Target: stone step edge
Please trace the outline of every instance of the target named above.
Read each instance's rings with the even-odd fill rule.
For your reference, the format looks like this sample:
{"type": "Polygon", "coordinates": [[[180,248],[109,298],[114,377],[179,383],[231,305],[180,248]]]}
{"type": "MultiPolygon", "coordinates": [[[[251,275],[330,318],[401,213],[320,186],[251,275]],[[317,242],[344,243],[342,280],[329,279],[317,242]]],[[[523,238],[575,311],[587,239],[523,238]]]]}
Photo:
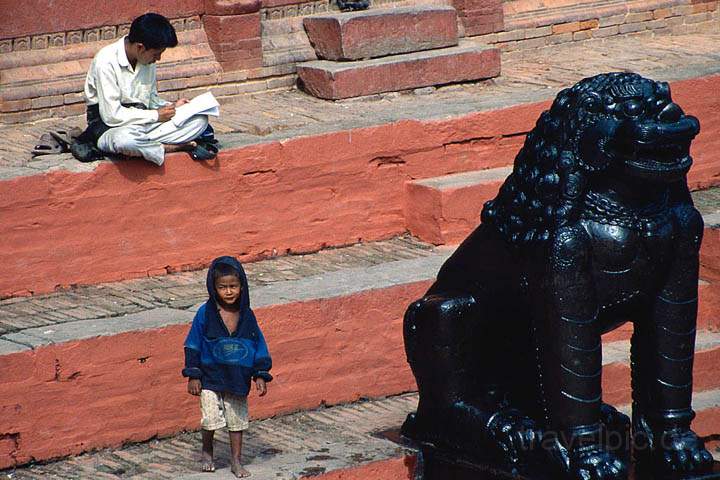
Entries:
{"type": "Polygon", "coordinates": [[[389,56],[369,60],[348,62],[314,61],[297,65],[300,86],[308,93],[319,98],[334,100],[358,97],[387,92],[401,91],[430,86],[446,85],[456,83],[484,80],[498,76],[501,70],[499,49],[468,40],[458,46],[389,56]]]}
{"type": "Polygon", "coordinates": [[[471,40],[463,40],[456,46],[430,50],[406,53],[365,60],[334,62],[327,60],[317,60],[303,63],[298,65],[298,70],[305,68],[324,69],[334,74],[359,68],[372,67],[376,67],[384,65],[390,60],[395,64],[419,60],[424,60],[429,58],[447,56],[455,54],[463,54],[490,50],[494,50],[494,48],[485,44],[480,44],[471,40]]]}
{"type": "Polygon", "coordinates": [[[492,183],[505,180],[513,170],[512,166],[511,166],[471,171],[452,174],[441,176],[409,181],[412,184],[440,190],[465,188],[487,183],[492,183]]]}
{"type": "MultiPolygon", "coordinates": [[[[430,256],[404,260],[396,260],[369,267],[360,267],[345,269],[295,280],[284,281],[251,289],[251,305],[253,309],[299,302],[348,296],[368,291],[432,280],[443,263],[452,253],[452,249],[445,248],[430,256]]],[[[163,328],[167,326],[190,323],[200,304],[186,310],[162,307],[117,317],[83,320],[29,328],[0,336],[0,355],[12,353],[48,345],[143,330],[163,328]]]]}

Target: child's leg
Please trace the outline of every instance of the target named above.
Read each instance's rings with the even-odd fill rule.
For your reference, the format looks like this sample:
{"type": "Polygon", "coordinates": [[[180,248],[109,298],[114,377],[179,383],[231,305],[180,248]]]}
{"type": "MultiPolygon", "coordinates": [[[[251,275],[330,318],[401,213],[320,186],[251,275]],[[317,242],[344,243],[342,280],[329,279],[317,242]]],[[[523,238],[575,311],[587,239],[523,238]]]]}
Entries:
{"type": "Polygon", "coordinates": [[[243,467],[241,458],[242,448],[243,431],[248,428],[247,398],[226,393],[223,396],[225,415],[229,432],[231,451],[231,471],[239,478],[250,477],[250,472],[243,467]]]}
{"type": "Polygon", "coordinates": [[[231,451],[231,470],[235,475],[236,477],[241,478],[249,477],[251,475],[249,471],[243,467],[241,459],[243,431],[229,431],[231,451]]]}
{"type": "Polygon", "coordinates": [[[222,399],[216,392],[203,389],[200,394],[201,400],[201,411],[202,415],[201,426],[202,443],[201,462],[201,470],[204,472],[211,472],[215,471],[215,467],[213,459],[213,449],[214,431],[224,427],[226,423],[221,403],[222,399]]]}
{"type": "Polygon", "coordinates": [[[202,438],[202,451],[201,455],[202,469],[203,472],[214,472],[215,470],[213,452],[214,430],[201,430],[202,438]]]}

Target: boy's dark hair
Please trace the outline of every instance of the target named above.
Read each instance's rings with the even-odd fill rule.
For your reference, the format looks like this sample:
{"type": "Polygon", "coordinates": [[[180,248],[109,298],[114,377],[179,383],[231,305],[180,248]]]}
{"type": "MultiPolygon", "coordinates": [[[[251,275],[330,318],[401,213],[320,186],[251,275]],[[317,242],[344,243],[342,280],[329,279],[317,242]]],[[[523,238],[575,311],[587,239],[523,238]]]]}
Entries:
{"type": "Polygon", "coordinates": [[[240,281],[240,277],[237,271],[231,265],[224,263],[219,263],[214,266],[213,272],[213,282],[217,282],[218,279],[224,276],[228,276],[229,275],[237,277],[240,281]]]}
{"type": "Polygon", "coordinates": [[[133,20],[129,31],[128,40],[132,43],[140,43],[144,45],[146,49],[160,49],[171,48],[177,46],[178,42],[175,29],[166,17],[156,13],[147,13],[133,20]]]}

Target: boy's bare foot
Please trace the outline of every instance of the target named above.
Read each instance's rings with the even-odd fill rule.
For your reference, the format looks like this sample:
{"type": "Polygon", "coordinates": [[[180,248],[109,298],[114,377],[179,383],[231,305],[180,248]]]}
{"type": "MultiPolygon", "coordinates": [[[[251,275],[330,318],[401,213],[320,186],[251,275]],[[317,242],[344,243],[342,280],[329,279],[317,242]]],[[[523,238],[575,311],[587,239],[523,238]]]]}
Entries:
{"type": "Polygon", "coordinates": [[[215,471],[215,466],[213,461],[208,459],[203,459],[202,462],[201,471],[210,473],[215,471]]]}
{"type": "Polygon", "coordinates": [[[231,472],[238,478],[246,478],[251,476],[251,473],[246,469],[239,463],[237,463],[233,462],[231,466],[231,472]]]}
{"type": "Polygon", "coordinates": [[[207,453],[203,451],[201,457],[201,472],[215,472],[215,465],[212,456],[207,453]]]}

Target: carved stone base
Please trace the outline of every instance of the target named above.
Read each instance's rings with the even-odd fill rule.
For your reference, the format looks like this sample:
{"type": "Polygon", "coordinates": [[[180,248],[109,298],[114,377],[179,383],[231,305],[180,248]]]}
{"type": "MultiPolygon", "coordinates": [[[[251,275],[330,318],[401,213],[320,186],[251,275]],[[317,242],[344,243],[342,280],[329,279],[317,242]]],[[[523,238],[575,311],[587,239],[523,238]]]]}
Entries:
{"type": "MultiPolygon", "coordinates": [[[[415,480],[558,480],[557,474],[549,471],[545,467],[540,465],[526,468],[521,472],[502,466],[485,463],[476,463],[448,456],[437,450],[430,448],[421,448],[419,452],[415,475],[415,480]]],[[[679,475],[662,478],[648,474],[644,474],[633,469],[627,480],[720,480],[720,462],[714,462],[712,471],[702,474],[679,475]]]]}

